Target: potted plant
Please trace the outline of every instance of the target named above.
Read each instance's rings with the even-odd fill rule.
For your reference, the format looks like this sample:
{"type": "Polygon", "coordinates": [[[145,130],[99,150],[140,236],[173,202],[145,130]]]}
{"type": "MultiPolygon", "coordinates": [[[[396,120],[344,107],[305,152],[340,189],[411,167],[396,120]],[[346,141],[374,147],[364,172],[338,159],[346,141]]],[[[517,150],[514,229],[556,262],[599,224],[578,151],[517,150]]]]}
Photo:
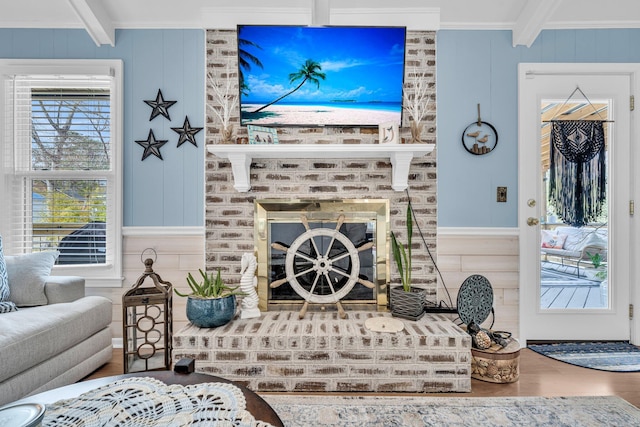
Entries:
{"type": "Polygon", "coordinates": [[[602,282],[607,279],[607,270],[602,257],[601,253],[595,253],[593,254],[587,251],[586,253],[590,260],[595,270],[587,270],[586,275],[590,278],[598,280],[602,282]]]}
{"type": "Polygon", "coordinates": [[[244,293],[237,291],[238,287],[230,287],[224,284],[221,278],[220,268],[214,278],[214,273],[208,274],[199,269],[199,272],[203,279],[199,284],[195,279],[190,272],[187,277],[187,282],[192,292],[191,294],[184,294],[175,289],[177,295],[183,297],[187,297],[186,314],[189,321],[196,326],[203,328],[209,328],[221,326],[227,324],[235,315],[237,306],[236,295],[244,295],[244,293]]]}
{"type": "Polygon", "coordinates": [[[401,282],[401,286],[390,287],[390,305],[392,316],[406,318],[412,320],[419,320],[424,314],[424,308],[427,290],[412,286],[412,254],[413,212],[410,201],[407,206],[406,216],[407,246],[401,244],[393,231],[391,233],[391,240],[393,257],[397,267],[401,282]]]}

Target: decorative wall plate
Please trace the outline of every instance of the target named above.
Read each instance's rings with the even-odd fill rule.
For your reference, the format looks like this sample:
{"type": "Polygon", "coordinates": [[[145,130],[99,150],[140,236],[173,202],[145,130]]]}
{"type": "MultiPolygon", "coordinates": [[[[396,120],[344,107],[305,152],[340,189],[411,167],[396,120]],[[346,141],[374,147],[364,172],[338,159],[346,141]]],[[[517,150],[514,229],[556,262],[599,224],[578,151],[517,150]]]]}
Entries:
{"type": "Polygon", "coordinates": [[[457,301],[457,307],[459,316],[462,322],[467,325],[474,323],[479,325],[487,319],[493,307],[493,291],[490,282],[483,275],[473,275],[465,279],[458,294],[457,301]]]}

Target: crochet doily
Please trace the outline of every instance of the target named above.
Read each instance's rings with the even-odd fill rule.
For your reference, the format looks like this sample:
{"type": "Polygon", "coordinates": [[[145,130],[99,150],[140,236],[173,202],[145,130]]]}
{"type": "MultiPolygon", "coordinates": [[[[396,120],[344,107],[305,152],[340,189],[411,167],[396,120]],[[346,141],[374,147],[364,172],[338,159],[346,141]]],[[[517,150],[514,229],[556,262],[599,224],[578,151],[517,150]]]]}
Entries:
{"type": "Polygon", "coordinates": [[[270,424],[257,420],[246,409],[246,400],[241,390],[233,384],[214,382],[191,385],[168,385],[156,379],[148,377],[133,377],[116,381],[85,393],[76,398],[61,400],[47,406],[42,425],[47,426],[101,427],[106,426],[132,427],[155,426],[224,426],[253,427],[272,427],[270,424]]]}

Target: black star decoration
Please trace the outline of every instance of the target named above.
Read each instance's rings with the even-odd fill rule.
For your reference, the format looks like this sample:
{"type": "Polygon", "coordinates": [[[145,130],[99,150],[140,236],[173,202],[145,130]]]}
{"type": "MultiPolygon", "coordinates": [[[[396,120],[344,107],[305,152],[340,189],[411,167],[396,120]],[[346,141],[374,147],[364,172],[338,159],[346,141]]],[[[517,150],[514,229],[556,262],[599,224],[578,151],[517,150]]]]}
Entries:
{"type": "Polygon", "coordinates": [[[135,142],[144,148],[144,152],[142,158],[143,162],[148,156],[152,154],[156,156],[161,160],[163,160],[162,156],[160,152],[160,148],[169,141],[167,140],[156,140],[152,129],[151,131],[150,129],[148,137],[146,140],[136,140],[135,142]]]}
{"type": "Polygon", "coordinates": [[[171,129],[176,132],[180,134],[178,142],[177,147],[180,147],[184,142],[188,141],[197,147],[197,143],[195,139],[195,135],[203,129],[202,127],[191,127],[189,121],[188,116],[186,115],[184,123],[182,127],[172,127],[171,129]]]}
{"type": "Polygon", "coordinates": [[[144,102],[153,108],[151,114],[149,121],[153,120],[153,119],[159,115],[163,116],[170,120],[168,109],[178,101],[165,101],[162,94],[161,90],[159,89],[155,100],[144,100],[144,102]]]}

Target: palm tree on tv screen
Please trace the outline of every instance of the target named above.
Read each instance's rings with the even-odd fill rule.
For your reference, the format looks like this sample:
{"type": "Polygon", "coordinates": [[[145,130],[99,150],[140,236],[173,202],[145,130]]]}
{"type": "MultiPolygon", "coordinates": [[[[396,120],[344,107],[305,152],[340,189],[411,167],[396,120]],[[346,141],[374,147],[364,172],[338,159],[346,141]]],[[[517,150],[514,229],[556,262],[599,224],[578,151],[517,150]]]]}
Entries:
{"type": "Polygon", "coordinates": [[[257,66],[263,69],[263,65],[258,57],[255,56],[246,50],[246,47],[254,47],[258,49],[262,49],[259,45],[249,40],[239,37],[238,40],[238,52],[239,74],[239,83],[241,94],[247,95],[250,90],[244,79],[244,74],[243,70],[250,71],[252,64],[257,66]]]}
{"type": "Polygon", "coordinates": [[[320,72],[322,68],[320,64],[311,59],[307,59],[300,69],[297,72],[289,74],[289,80],[291,84],[298,80],[302,79],[299,85],[289,92],[281,96],[275,100],[254,111],[254,113],[258,113],[269,106],[274,104],[295,92],[303,86],[308,81],[314,82],[319,89],[320,79],[324,80],[327,76],[325,74],[320,72]]]}

